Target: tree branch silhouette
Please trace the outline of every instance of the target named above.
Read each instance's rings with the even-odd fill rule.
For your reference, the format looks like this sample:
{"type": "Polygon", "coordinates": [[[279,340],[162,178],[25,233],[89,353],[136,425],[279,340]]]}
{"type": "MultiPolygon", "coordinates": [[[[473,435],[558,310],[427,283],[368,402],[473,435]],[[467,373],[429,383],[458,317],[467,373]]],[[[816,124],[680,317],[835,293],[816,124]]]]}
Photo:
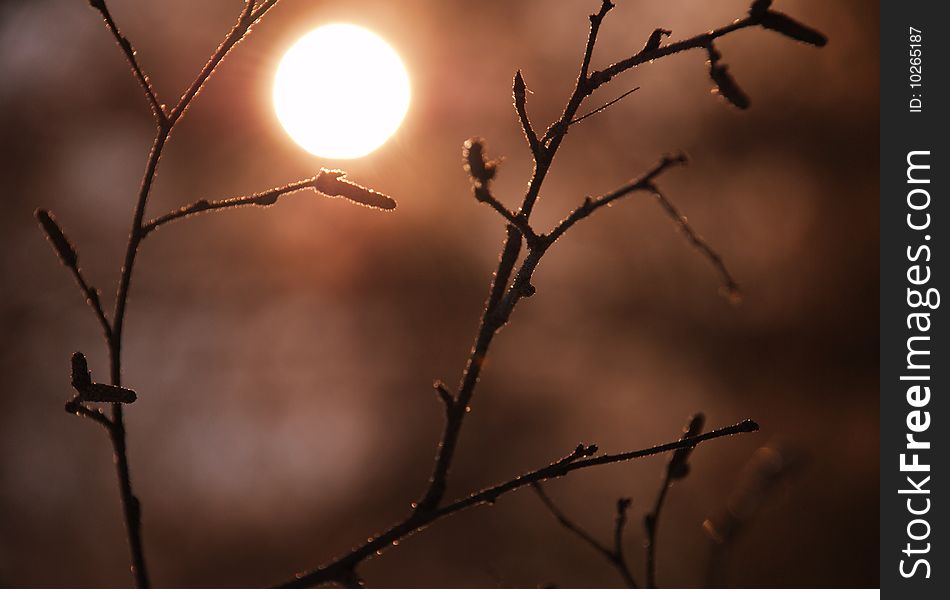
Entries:
{"type": "Polygon", "coordinates": [[[258,206],[265,207],[275,204],[280,196],[309,188],[327,197],[343,197],[355,203],[384,210],[393,210],[397,205],[391,197],[371,189],[366,188],[346,179],[344,171],[322,169],[317,176],[253,194],[215,201],[200,200],[165,214],[149,221],[142,226],[143,237],[149,234],[162,225],[197,214],[244,206],[258,206]]]}
{"type": "MultiPolygon", "coordinates": [[[[682,153],[665,157],[651,170],[609,193],[596,198],[588,198],[547,234],[539,235],[530,226],[530,217],[556,153],[572,125],[580,121],[577,115],[582,104],[594,91],[617,75],[644,63],[690,49],[705,48],[711,56],[710,76],[723,97],[739,108],[748,108],[748,102],[738,102],[734,88],[738,89],[725,67],[713,59],[712,41],[748,27],[761,26],[817,46],[825,44],[824,36],[770,9],[772,1],[754,0],[747,16],[721,28],[664,46],[661,41],[670,31],[657,28],[639,53],[600,70],[590,70],[598,34],[605,17],[615,5],[609,0],[602,0],[599,11],[589,16],[590,25],[577,80],[561,116],[538,138],[527,111],[526,86],[521,71],[515,73],[512,93],[515,110],[534,160],[534,168],[519,210],[513,213],[491,194],[489,184],[497,174],[499,161],[486,158],[484,140],[472,137],[463,146],[464,165],[471,179],[476,200],[488,204],[506,220],[506,237],[479,322],[475,339],[455,392],[436,381],[436,390],[444,406],[444,424],[429,482],[409,516],[382,534],[342,557],[285,583],[284,587],[300,587],[332,582],[341,583],[357,580],[356,569],[361,562],[390,544],[457,509],[460,501],[444,506],[450,472],[466,415],[471,409],[471,404],[486,358],[496,334],[506,325],[520,300],[535,295],[532,276],[551,245],[576,224],[611,202],[638,191],[646,191],[658,196],[664,206],[672,206],[658,190],[655,179],[671,167],[686,162],[682,153]],[[782,19],[793,22],[800,29],[792,30],[782,19]],[[524,245],[529,250],[518,264],[524,245]],[[772,21],[783,21],[784,25],[778,26],[772,21]]],[[[674,210],[677,220],[688,240],[705,254],[722,273],[728,273],[719,255],[711,250],[674,210]]],[[[543,469],[496,487],[505,491],[548,478],[543,469]]],[[[592,466],[602,458],[568,459],[568,463],[559,467],[565,474],[581,465],[592,466]]],[[[693,447],[689,442],[703,437],[699,436],[677,447],[693,447]]],[[[493,500],[499,494],[484,490],[493,500]]],[[[733,280],[728,274],[727,287],[732,288],[733,280]]],[[[604,106],[585,115],[599,113],[604,106]]],[[[752,431],[758,426],[748,420],[752,431]]],[[[636,452],[623,460],[639,456],[636,452]]],[[[586,451],[582,445],[576,452],[586,451]]]]}
{"type": "Polygon", "coordinates": [[[116,294],[115,309],[110,323],[101,305],[98,290],[88,284],[78,267],[78,254],[49,212],[38,208],[36,217],[61,261],[70,270],[100,323],[106,338],[110,367],[111,384],[89,384],[100,393],[96,396],[82,393],[66,403],[66,411],[91,419],[106,428],[112,442],[123,515],[131,558],[131,569],[136,586],[142,588],[150,586],[142,534],[141,503],[133,491],[127,448],[123,409],[129,395],[119,391],[135,393],[122,387],[122,349],[124,324],[133,277],[133,271],[140,246],[146,236],[160,225],[199,212],[249,204],[272,204],[280,194],[306,187],[313,188],[326,195],[344,197],[358,203],[388,210],[395,207],[395,202],[389,197],[344,179],[344,172],[322,169],[316,177],[251,196],[245,196],[215,203],[198,203],[145,223],[145,211],[164,148],[173,130],[217,67],[250,30],[280,0],[246,0],[236,23],[171,111],[165,108],[137,60],[133,45],[120,31],[104,0],[89,0],[90,5],[98,11],[123,52],[149,103],[156,121],[156,131],[134,207],[132,221],[116,294]],[[100,410],[90,408],[83,403],[91,401],[111,402],[111,418],[100,410]]]}
{"type": "Polygon", "coordinates": [[[555,518],[561,526],[571,532],[603,556],[618,572],[628,588],[635,588],[639,587],[627,563],[623,547],[623,535],[627,519],[627,513],[631,502],[629,498],[618,498],[614,529],[613,542],[613,547],[609,548],[598,541],[595,537],[573,521],[560,509],[547,494],[541,483],[534,483],[533,488],[544,506],[555,518]]]}
{"type": "Polygon", "coordinates": [[[138,63],[136,52],[129,40],[120,32],[104,0],[89,0],[90,5],[99,11],[107,27],[122,50],[132,70],[134,76],[142,88],[147,100],[159,126],[166,122],[168,117],[164,106],[159,101],[157,95],[148,78],[138,63]]]}
{"type": "MultiPolygon", "coordinates": [[[[597,446],[580,446],[563,458],[525,474],[446,503],[449,477],[465,418],[471,405],[488,353],[498,332],[507,324],[520,300],[535,295],[532,277],[552,245],[578,223],[610,203],[637,192],[651,192],[679,226],[686,239],[712,262],[731,291],[737,288],[720,255],[707,245],[660,190],[656,180],[671,167],[686,162],[683,154],[668,155],[646,173],[602,196],[587,198],[548,233],[538,233],[529,221],[557,152],[571,127],[605,110],[631,92],[577,117],[583,104],[593,92],[619,74],[647,62],[692,49],[705,49],[709,60],[709,75],[721,96],[740,109],[750,104],[722,61],[713,41],[754,25],[815,46],[825,45],[824,35],[772,9],[770,0],[754,0],[746,16],[728,25],[663,46],[668,30],[656,29],[639,52],[599,70],[591,67],[598,35],[604,19],[614,5],[608,0],[602,0],[598,11],[590,16],[590,25],[576,82],[560,117],[539,136],[528,115],[526,84],[520,70],[515,74],[512,91],[514,107],[533,158],[533,170],[518,211],[511,210],[490,191],[500,162],[486,158],[484,141],[474,137],[464,144],[463,156],[476,200],[489,206],[503,218],[506,235],[471,349],[454,391],[437,381],[434,388],[444,407],[445,421],[428,483],[406,518],[343,556],[285,583],[284,587],[300,587],[332,582],[349,587],[362,585],[356,569],[365,560],[437,520],[478,504],[493,503],[504,494],[583,469],[674,451],[669,469],[699,443],[759,429],[752,420],[649,448],[622,453],[597,455],[597,446]]],[[[341,197],[363,205],[388,210],[395,207],[394,199],[345,179],[343,172],[321,169],[316,176],[257,193],[210,202],[202,200],[146,221],[146,208],[165,146],[172,132],[221,62],[279,0],[246,0],[237,21],[171,110],[162,105],[129,40],[122,35],[103,0],[90,0],[122,50],[155,116],[156,130],[135,203],[111,321],[103,310],[97,289],[89,285],[78,267],[78,254],[50,213],[39,209],[35,215],[61,261],[68,267],[104,331],[109,355],[110,384],[93,382],[82,354],[73,355],[73,386],[79,395],[66,403],[66,410],[103,425],[111,438],[135,585],[150,586],[142,535],[142,505],[132,489],[122,405],[135,401],[137,394],[121,384],[123,331],[138,252],[145,238],[162,226],[193,215],[241,206],[269,206],[285,194],[309,187],[330,197],[341,197]],[[87,405],[98,402],[111,403],[111,416],[87,405]]],[[[618,505],[613,549],[594,545],[614,556],[627,584],[634,583],[623,555],[622,540],[629,504],[622,499],[618,505]]],[[[669,473],[652,514],[658,518],[670,480],[669,473]]]]}
{"type": "MultiPolygon", "coordinates": [[[[656,549],[660,515],[670,489],[673,483],[686,477],[690,470],[688,459],[693,447],[685,447],[674,452],[664,470],[663,479],[651,512],[645,516],[644,521],[647,536],[646,549],[646,587],[651,588],[656,588],[656,549]]],[[[702,413],[698,413],[691,418],[683,432],[682,440],[687,440],[699,436],[705,423],[705,418],[702,413]]]]}
{"type": "Polygon", "coordinates": [[[674,441],[644,449],[621,453],[596,455],[598,449],[596,445],[579,445],[568,455],[547,465],[499,484],[481,490],[427,512],[414,511],[404,520],[324,566],[302,574],[276,587],[299,588],[329,583],[343,583],[354,578],[357,567],[365,560],[382,552],[393,544],[423,529],[433,522],[468,508],[483,504],[494,504],[501,496],[532,484],[562,477],[581,469],[633,460],[695,446],[714,439],[758,431],[759,425],[750,419],[691,438],[674,441]]]}

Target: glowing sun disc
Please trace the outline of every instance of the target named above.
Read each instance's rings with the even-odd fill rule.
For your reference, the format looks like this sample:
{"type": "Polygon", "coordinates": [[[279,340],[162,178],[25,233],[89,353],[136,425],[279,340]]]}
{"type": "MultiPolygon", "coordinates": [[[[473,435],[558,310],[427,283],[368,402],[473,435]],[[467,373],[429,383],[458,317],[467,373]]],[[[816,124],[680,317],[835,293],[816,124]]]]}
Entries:
{"type": "Polygon", "coordinates": [[[274,81],[273,100],[277,118],[292,139],[311,154],[326,158],[359,158],[379,148],[397,129],[409,109],[410,89],[408,74],[398,54],[379,36],[361,27],[348,24],[330,24],[318,28],[305,35],[288,50],[279,63],[274,81]]]}

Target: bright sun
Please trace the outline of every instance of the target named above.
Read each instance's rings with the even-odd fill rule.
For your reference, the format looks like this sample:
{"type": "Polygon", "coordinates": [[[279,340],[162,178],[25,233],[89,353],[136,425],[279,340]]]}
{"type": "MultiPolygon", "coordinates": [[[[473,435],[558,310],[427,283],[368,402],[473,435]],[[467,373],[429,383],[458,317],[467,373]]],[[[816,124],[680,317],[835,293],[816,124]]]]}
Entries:
{"type": "Polygon", "coordinates": [[[277,117],[291,138],[311,154],[327,158],[359,158],[378,148],[397,130],[407,112],[410,99],[409,77],[397,53],[382,39],[364,28],[348,24],[330,24],[318,28],[305,35],[288,50],[278,66],[273,89],[273,100],[277,117]]]}

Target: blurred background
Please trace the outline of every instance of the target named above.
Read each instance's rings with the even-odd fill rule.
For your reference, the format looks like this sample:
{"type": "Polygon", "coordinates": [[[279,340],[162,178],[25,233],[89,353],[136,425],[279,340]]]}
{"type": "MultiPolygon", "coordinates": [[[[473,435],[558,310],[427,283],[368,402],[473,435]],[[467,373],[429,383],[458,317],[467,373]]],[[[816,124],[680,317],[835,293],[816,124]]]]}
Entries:
{"type": "MultiPolygon", "coordinates": [[[[443,415],[430,381],[459,378],[504,235],[498,216],[473,200],[460,157],[462,140],[480,134],[504,161],[494,189],[510,207],[519,202],[532,167],[511,103],[511,77],[520,67],[530,88],[529,111],[540,130],[558,116],[573,85],[595,0],[454,3],[426,0],[349,2],[284,0],[228,58],[176,130],[163,159],[148,213],[154,216],[185,203],[260,191],[332,167],[399,200],[397,212],[383,213],[302,191],[267,209],[249,208],[186,220],[150,236],[140,253],[126,326],[125,381],[140,397],[126,413],[134,486],[143,503],[145,540],[153,582],[160,586],[267,586],[323,562],[403,517],[428,478],[443,415]],[[328,161],[305,154],[278,125],[269,100],[273,74],[283,52],[306,31],[332,21],[354,22],[380,34],[402,55],[412,79],[413,99],[406,122],[384,147],[362,160],[328,161]]],[[[710,429],[754,417],[762,432],[703,444],[692,456],[692,474],[672,489],[661,523],[658,557],[660,586],[876,587],[878,583],[878,19],[876,7],[857,1],[780,0],[775,7],[827,33],[831,43],[820,51],[758,28],[729,36],[717,44],[753,106],[742,113],[712,95],[703,52],[681,54],[629,72],[596,93],[591,108],[637,85],[641,90],[570,131],[534,216],[547,229],[587,195],[606,192],[650,167],[662,153],[684,149],[693,162],[662,177],[662,188],[726,260],[745,289],[745,301],[734,307],[719,294],[717,275],[648,196],[628,198],[580,225],[550,252],[534,279],[539,294],[523,302],[496,341],[464,431],[449,494],[457,496],[547,463],[584,441],[611,453],[675,439],[691,413],[704,410],[710,429]],[[703,523],[721,532],[741,523],[718,550],[703,523]]],[[[106,380],[106,356],[97,323],[32,218],[37,205],[53,211],[80,251],[80,264],[110,308],[136,193],[153,132],[148,108],[111,36],[85,1],[37,0],[0,4],[0,179],[4,190],[0,370],[0,586],[130,586],[110,444],[99,427],[65,413],[71,352],[85,351],[95,378],[106,380]]],[[[369,586],[612,587],[622,582],[605,561],[555,523],[529,490],[439,523],[362,567],[369,586]]],[[[113,0],[108,3],[164,101],[173,104],[241,12],[240,0],[113,0]]],[[[578,522],[608,541],[617,496],[633,497],[626,548],[636,574],[642,574],[643,515],[653,503],[665,457],[574,473],[547,486],[548,493],[578,522]]],[[[638,51],[654,27],[672,28],[674,40],[729,23],[748,9],[746,1],[621,2],[604,23],[593,64],[600,67],[638,51]]]]}

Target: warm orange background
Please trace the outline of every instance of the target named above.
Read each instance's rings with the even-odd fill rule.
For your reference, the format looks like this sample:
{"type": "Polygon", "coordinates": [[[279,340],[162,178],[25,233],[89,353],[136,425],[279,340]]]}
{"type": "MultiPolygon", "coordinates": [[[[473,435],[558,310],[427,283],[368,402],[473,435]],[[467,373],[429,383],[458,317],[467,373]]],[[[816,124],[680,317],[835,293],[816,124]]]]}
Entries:
{"type": "MultiPolygon", "coordinates": [[[[176,131],[163,160],[149,212],[153,216],[184,203],[258,191],[334,166],[399,200],[392,215],[301,192],[268,209],[242,209],[167,226],[143,245],[126,327],[125,380],[141,397],[127,412],[134,483],[144,505],[144,532],[153,580],[161,586],[263,586],[324,561],[402,517],[427,478],[442,416],[430,380],[457,381],[504,234],[497,215],[474,202],[459,158],[462,140],[478,133],[505,159],[495,190],[512,207],[530,175],[530,161],[511,104],[511,75],[520,67],[532,92],[528,107],[539,129],[557,117],[573,83],[594,0],[565,2],[320,1],[284,0],[226,60],[176,131]],[[340,19],[377,31],[402,54],[412,77],[414,98],[405,125],[383,148],[363,160],[331,162],[306,155],[279,128],[269,102],[271,78],[282,52],[307,30],[340,19]]],[[[662,187],[728,261],[747,293],[737,309],[717,295],[715,274],[648,197],[631,198],[579,226],[549,254],[536,277],[538,295],[522,303],[496,343],[462,439],[450,494],[461,494],[560,457],[582,440],[615,452],[673,439],[691,411],[704,410],[712,427],[755,417],[764,427],[759,435],[712,442],[694,452],[692,475],[673,489],[661,524],[660,585],[701,586],[710,545],[700,524],[722,508],[755,448],[776,441],[804,456],[803,468],[776,489],[735,547],[724,582],[737,586],[876,586],[878,581],[878,250],[877,3],[779,0],[776,7],[826,32],[832,41],[820,51],[756,29],[725,38],[718,46],[754,105],[744,114],[711,96],[702,52],[679,55],[628,73],[597,93],[597,103],[639,84],[640,91],[570,132],[535,216],[546,229],[588,194],[605,192],[650,166],[661,153],[683,149],[694,162],[663,176],[662,187]]],[[[105,354],[95,321],[32,219],[36,205],[52,209],[79,248],[83,268],[110,301],[152,130],[147,108],[113,40],[86,3],[37,0],[0,6],[0,180],[3,186],[0,382],[0,584],[10,586],[122,586],[131,584],[109,444],[98,427],[65,414],[70,352],[84,350],[96,377],[105,378],[105,354]]],[[[360,570],[371,586],[615,586],[621,582],[602,559],[558,527],[528,491],[435,525],[360,570]]],[[[238,0],[111,1],[110,6],[166,103],[177,98],[241,10],[238,0]]],[[[641,573],[642,516],[652,500],[664,460],[653,459],[575,474],[547,488],[568,512],[607,540],[616,496],[634,498],[627,553],[641,573]]],[[[604,24],[595,67],[634,53],[657,25],[686,37],[741,17],[746,1],[619,2],[604,24]]],[[[314,74],[333,86],[333,66],[324,64],[314,74]]]]}

